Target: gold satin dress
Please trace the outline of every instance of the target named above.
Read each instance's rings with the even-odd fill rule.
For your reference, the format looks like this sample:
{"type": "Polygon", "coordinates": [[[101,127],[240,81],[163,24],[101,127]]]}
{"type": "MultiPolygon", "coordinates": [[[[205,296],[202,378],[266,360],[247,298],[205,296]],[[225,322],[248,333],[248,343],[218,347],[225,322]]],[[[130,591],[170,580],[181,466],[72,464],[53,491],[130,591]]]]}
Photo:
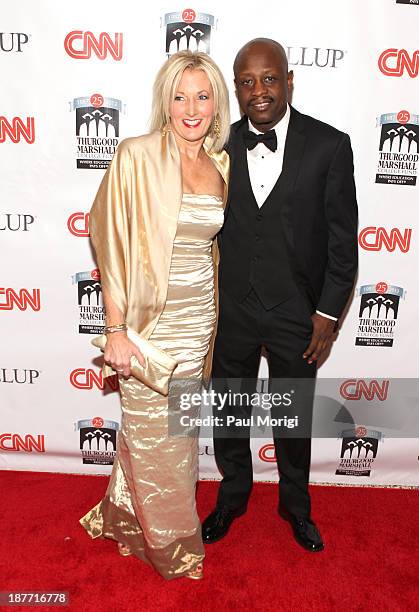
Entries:
{"type": "MultiPolygon", "coordinates": [[[[109,484],[104,499],[79,521],[92,537],[108,537],[127,545],[135,555],[152,566],[167,579],[181,576],[195,569],[204,557],[200,522],[196,510],[195,491],[198,474],[198,439],[194,437],[176,437],[168,435],[168,399],[152,390],[133,377],[119,378],[122,412],[121,428],[118,434],[117,452],[109,484]]],[[[216,319],[214,297],[213,263],[211,252],[213,238],[222,226],[224,217],[222,198],[210,195],[183,194],[171,261],[168,290],[165,307],[151,336],[150,340],[175,358],[179,363],[172,378],[201,380],[203,365],[216,319]]]]}

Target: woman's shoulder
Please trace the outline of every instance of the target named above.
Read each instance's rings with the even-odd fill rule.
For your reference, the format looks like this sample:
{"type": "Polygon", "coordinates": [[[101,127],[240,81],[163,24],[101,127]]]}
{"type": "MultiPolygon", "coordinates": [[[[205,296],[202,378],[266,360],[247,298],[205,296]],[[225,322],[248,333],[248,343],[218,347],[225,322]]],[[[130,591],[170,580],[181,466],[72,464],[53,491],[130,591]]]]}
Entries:
{"type": "Polygon", "coordinates": [[[158,130],[153,132],[138,136],[125,138],[118,144],[118,151],[120,155],[126,155],[135,156],[153,149],[161,142],[161,134],[158,130]]]}

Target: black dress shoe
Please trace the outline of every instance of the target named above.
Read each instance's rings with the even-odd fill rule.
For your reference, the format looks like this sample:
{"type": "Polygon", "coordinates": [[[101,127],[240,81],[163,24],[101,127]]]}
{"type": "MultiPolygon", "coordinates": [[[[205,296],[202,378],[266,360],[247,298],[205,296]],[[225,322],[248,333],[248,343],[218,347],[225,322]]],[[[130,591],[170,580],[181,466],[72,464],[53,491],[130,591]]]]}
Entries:
{"type": "Polygon", "coordinates": [[[208,544],[216,542],[222,539],[228,532],[233,520],[244,513],[244,511],[236,511],[232,510],[226,506],[217,508],[206,518],[202,526],[202,538],[204,543],[208,544]]]}
{"type": "Polygon", "coordinates": [[[324,545],[318,529],[315,524],[311,519],[295,516],[286,511],[280,507],[278,511],[281,517],[291,523],[295,539],[302,547],[312,552],[319,552],[324,549],[324,545]]]}

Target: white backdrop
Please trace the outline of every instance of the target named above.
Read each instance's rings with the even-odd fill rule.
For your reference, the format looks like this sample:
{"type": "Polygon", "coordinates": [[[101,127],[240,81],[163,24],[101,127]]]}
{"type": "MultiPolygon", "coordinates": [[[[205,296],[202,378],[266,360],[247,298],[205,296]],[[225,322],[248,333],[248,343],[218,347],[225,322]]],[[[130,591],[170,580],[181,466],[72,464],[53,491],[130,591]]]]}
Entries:
{"type": "MultiPolygon", "coordinates": [[[[273,37],[286,47],[295,77],[294,106],[351,134],[360,214],[360,266],[357,290],[332,353],[319,372],[320,377],[337,377],[337,391],[344,380],[353,380],[341,396],[348,409],[356,399],[372,400],[386,414],[393,412],[392,378],[417,378],[418,314],[419,299],[417,233],[419,223],[417,174],[419,130],[418,75],[419,3],[393,0],[316,0],[292,0],[230,3],[219,0],[202,4],[112,2],[90,3],[23,0],[3,3],[0,39],[2,82],[0,114],[0,236],[3,254],[0,283],[0,391],[1,395],[0,468],[109,474],[120,413],[116,385],[102,384],[99,360],[89,341],[102,322],[100,289],[86,229],[89,210],[108,160],[120,139],[147,131],[153,79],[166,54],[166,35],[176,44],[176,35],[193,49],[199,40],[221,66],[230,88],[233,120],[239,118],[232,79],[232,64],[236,52],[247,40],[259,36],[273,37]]],[[[393,438],[367,419],[350,426],[343,422],[335,437],[313,440],[312,482],[419,485],[417,438],[393,438]]],[[[255,477],[263,481],[277,478],[271,440],[254,440],[255,477]]],[[[201,477],[217,478],[211,440],[201,440],[201,477]]]]}

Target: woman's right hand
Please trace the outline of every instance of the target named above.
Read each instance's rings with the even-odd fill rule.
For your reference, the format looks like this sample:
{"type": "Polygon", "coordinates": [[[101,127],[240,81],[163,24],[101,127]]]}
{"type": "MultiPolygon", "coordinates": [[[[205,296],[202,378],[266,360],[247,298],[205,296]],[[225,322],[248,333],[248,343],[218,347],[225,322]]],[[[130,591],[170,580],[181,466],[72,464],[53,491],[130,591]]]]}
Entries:
{"type": "Polygon", "coordinates": [[[136,346],[127,336],[126,331],[117,331],[119,332],[108,333],[104,356],[105,362],[109,365],[125,378],[129,378],[131,371],[130,360],[133,355],[136,357],[141,365],[145,367],[145,362],[144,357],[136,346]]]}

